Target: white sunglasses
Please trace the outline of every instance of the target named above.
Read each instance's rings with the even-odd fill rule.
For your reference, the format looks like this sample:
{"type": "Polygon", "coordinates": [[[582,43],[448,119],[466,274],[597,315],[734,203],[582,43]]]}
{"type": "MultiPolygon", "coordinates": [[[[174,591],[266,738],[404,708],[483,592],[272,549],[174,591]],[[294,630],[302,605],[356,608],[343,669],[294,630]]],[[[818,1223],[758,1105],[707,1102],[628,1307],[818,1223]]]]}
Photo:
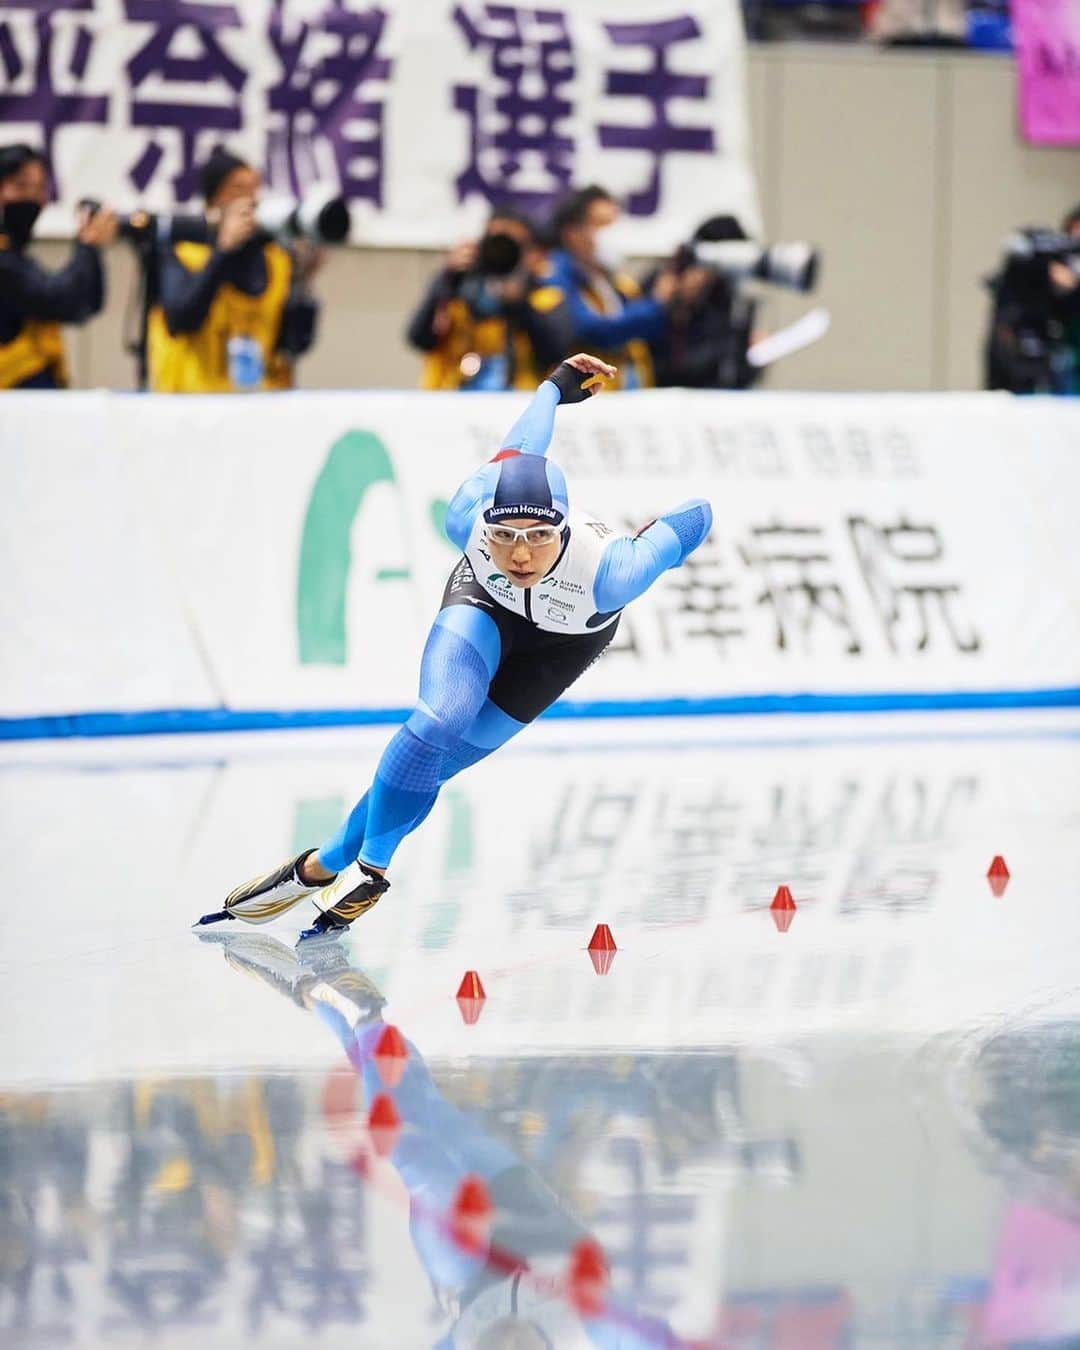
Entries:
{"type": "Polygon", "coordinates": [[[557,526],[543,525],[520,529],[507,526],[486,525],[484,535],[488,542],[503,547],[513,546],[520,538],[530,547],[542,547],[557,541],[560,536],[560,530],[557,526]]]}

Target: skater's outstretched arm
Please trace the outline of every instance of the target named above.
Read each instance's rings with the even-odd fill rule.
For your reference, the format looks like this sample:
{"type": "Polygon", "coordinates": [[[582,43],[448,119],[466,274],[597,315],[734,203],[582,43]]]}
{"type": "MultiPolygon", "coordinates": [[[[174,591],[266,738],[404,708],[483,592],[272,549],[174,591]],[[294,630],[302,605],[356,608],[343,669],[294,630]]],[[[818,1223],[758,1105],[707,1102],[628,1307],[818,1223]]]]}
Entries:
{"type": "Polygon", "coordinates": [[[614,377],[617,368],[584,353],[564,362],[540,384],[529,405],[510,430],[498,455],[470,476],[459,488],[449,504],[445,526],[447,534],[456,547],[464,549],[484,501],[492,495],[499,473],[499,462],[508,452],[545,455],[553,433],[555,412],[559,404],[583,401],[598,391],[604,380],[614,377]]]}
{"type": "Polygon", "coordinates": [[[688,555],[704,542],[712,526],[712,511],[709,502],[703,499],[691,499],[654,520],[633,538],[623,537],[612,540],[605,549],[594,581],[594,601],[601,614],[619,610],[646,591],[664,571],[681,565],[688,555]]]}

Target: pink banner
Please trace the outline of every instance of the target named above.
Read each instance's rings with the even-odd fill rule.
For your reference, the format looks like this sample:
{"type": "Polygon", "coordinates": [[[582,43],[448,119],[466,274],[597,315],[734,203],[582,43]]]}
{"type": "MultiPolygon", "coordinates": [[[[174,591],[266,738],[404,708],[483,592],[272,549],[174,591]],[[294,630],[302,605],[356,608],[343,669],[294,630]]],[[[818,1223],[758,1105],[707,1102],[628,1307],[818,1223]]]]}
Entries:
{"type": "Polygon", "coordinates": [[[1080,2],[1076,0],[1012,0],[1013,29],[1019,70],[1020,115],[1023,134],[1032,143],[1054,145],[1080,145],[1080,2]]]}
{"type": "Polygon", "coordinates": [[[998,1239],[992,1286],[984,1311],[982,1334],[992,1346],[1019,1343],[1076,1345],[1080,1327],[1080,1224],[1031,1205],[1016,1203],[1006,1212],[998,1239]]]}

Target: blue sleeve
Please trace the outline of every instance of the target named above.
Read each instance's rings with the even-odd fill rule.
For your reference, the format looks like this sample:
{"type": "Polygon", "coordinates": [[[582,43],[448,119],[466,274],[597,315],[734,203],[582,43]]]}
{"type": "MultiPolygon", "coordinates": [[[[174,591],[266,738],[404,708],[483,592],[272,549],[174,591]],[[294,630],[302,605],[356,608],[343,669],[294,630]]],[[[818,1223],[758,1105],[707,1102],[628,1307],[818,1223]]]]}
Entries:
{"type": "Polygon", "coordinates": [[[449,504],[445,522],[446,535],[456,547],[464,551],[485,497],[494,490],[494,480],[498,475],[498,463],[486,463],[460,485],[449,504]]]}
{"type": "MultiPolygon", "coordinates": [[[[545,380],[539,387],[526,409],[513,425],[503,443],[502,449],[512,449],[528,454],[545,455],[553,433],[555,412],[560,402],[560,392],[557,386],[545,380]]],[[[462,483],[449,504],[445,525],[446,533],[456,548],[464,549],[483,501],[494,489],[494,481],[498,476],[498,464],[490,463],[483,466],[462,483]]]]}
{"type": "Polygon", "coordinates": [[[550,381],[546,380],[541,383],[527,408],[514,424],[503,442],[502,449],[517,449],[523,453],[545,455],[553,433],[555,413],[560,401],[560,390],[550,381]]]}
{"type": "Polygon", "coordinates": [[[579,290],[571,285],[568,294],[568,302],[577,340],[585,347],[598,347],[610,350],[621,346],[633,339],[653,340],[663,335],[667,326],[667,313],[659,302],[649,297],[627,300],[619,313],[614,315],[600,313],[590,307],[579,290]]]}
{"type": "Polygon", "coordinates": [[[634,538],[623,537],[612,540],[605,549],[593,584],[593,598],[599,613],[610,613],[621,608],[644,593],[663,572],[679,565],[705,540],[712,526],[711,505],[703,499],[692,499],[660,517],[634,538]]]}
{"type": "Polygon", "coordinates": [[[612,315],[600,313],[589,306],[582,293],[580,280],[573,265],[565,253],[557,251],[551,259],[551,280],[565,292],[576,340],[585,346],[616,348],[635,338],[651,340],[661,337],[667,329],[667,315],[663,305],[648,296],[625,301],[620,313],[612,315]]]}

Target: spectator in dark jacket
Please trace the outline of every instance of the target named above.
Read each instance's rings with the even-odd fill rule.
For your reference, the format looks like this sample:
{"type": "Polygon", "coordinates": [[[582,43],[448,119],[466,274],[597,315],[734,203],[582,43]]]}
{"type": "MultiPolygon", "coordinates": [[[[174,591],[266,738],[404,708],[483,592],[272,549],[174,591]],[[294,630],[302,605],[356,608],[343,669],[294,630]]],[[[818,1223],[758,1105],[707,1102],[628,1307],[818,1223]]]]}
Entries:
{"type": "MultiPolygon", "coordinates": [[[[756,303],[750,291],[715,269],[695,263],[689,250],[685,250],[685,263],[678,270],[675,294],[669,308],[669,324],[650,344],[657,386],[738,389],[749,388],[759,377],[761,372],[750,364],[747,351],[758,335],[755,331],[756,303]]],[[[747,240],[747,236],[736,217],[726,215],[710,217],[694,232],[694,243],[747,240]]],[[[653,280],[646,278],[646,288],[653,280]]]]}
{"type": "Polygon", "coordinates": [[[84,323],[102,310],[105,291],[100,250],[115,238],[116,218],[108,208],[83,209],[70,262],[58,271],[50,272],[25,253],[39,213],[48,200],[48,176],[44,154],[21,142],[0,147],[0,389],[26,388],[51,389],[67,387],[69,380],[60,324],[84,323]]]}

